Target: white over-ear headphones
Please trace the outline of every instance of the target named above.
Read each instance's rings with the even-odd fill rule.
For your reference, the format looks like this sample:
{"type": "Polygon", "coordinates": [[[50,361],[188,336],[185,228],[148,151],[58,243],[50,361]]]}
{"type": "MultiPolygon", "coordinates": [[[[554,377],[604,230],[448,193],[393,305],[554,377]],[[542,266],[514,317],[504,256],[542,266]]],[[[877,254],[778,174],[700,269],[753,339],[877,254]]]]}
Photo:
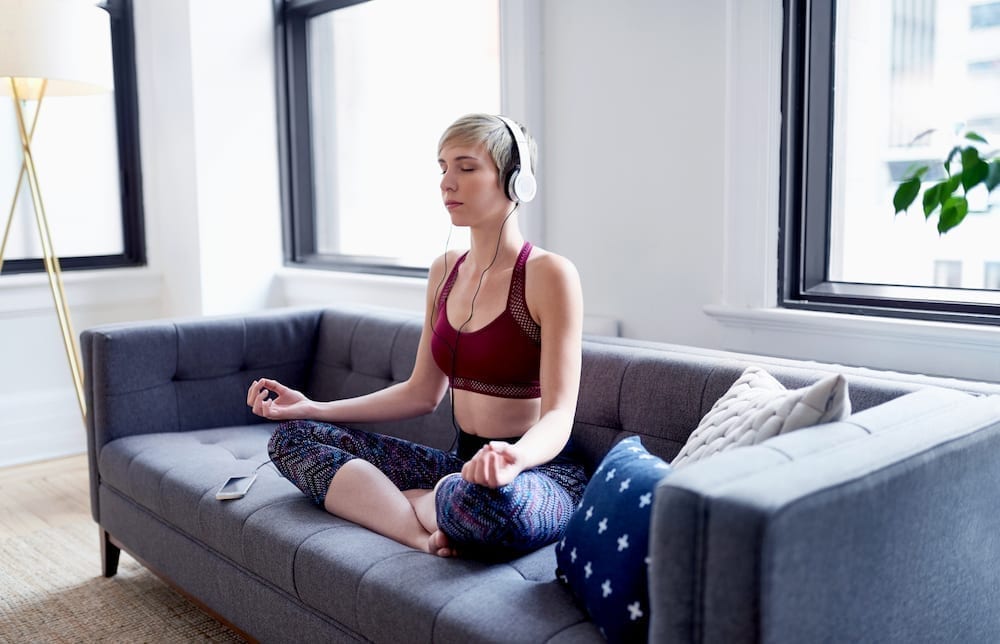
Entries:
{"type": "Polygon", "coordinates": [[[498,116],[510,132],[516,144],[517,160],[512,162],[504,185],[507,197],[513,201],[522,203],[529,202],[536,196],[537,184],[531,165],[530,151],[527,140],[519,125],[511,119],[504,116],[498,116]]]}

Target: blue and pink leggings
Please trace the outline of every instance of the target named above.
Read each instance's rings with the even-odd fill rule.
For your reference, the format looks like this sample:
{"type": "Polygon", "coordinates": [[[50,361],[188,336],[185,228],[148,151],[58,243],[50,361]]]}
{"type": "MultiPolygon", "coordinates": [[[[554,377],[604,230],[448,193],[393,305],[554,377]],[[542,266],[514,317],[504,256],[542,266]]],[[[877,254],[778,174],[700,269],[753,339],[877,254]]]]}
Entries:
{"type": "MultiPolygon", "coordinates": [[[[495,489],[470,483],[458,476],[450,476],[440,484],[435,495],[438,527],[456,548],[473,555],[496,556],[526,552],[559,539],[582,495],[587,481],[582,465],[558,457],[554,462],[521,472],[511,484],[495,489]]],[[[281,423],[274,432],[268,446],[270,457],[280,472],[319,505],[323,505],[332,478],[342,465],[356,457],[374,464],[400,489],[432,489],[444,476],[461,471],[464,460],[454,454],[393,437],[316,422],[299,420],[281,423]]]]}

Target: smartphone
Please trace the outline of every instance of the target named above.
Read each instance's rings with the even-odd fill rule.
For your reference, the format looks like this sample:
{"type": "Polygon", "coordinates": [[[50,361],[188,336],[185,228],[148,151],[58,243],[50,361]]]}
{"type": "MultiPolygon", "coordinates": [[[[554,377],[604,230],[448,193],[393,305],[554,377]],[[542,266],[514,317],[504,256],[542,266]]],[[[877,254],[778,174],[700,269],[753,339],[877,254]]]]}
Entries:
{"type": "Polygon", "coordinates": [[[219,489],[216,494],[216,500],[229,500],[242,498],[246,494],[256,477],[256,473],[249,475],[230,477],[219,489]]]}

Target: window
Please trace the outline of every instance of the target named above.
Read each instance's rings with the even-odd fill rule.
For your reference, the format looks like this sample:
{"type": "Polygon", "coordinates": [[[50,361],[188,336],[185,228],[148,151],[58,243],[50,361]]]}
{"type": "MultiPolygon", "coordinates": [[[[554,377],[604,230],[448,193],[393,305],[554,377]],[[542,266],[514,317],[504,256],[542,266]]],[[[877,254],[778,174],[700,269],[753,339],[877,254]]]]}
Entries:
{"type": "Polygon", "coordinates": [[[986,262],[984,266],[984,288],[998,290],[1000,290],[1000,262],[986,262]]]}
{"type": "MultiPolygon", "coordinates": [[[[54,249],[64,270],[104,268],[145,264],[145,257],[131,0],[109,0],[99,5],[110,14],[115,92],[96,96],[44,98],[32,144],[46,214],[52,230],[54,249]]],[[[24,180],[16,204],[2,266],[3,274],[43,271],[42,255],[30,192],[24,180]]],[[[7,222],[22,161],[14,105],[5,95],[0,110],[0,228],[7,222]]],[[[24,106],[26,119],[34,118],[35,102],[30,101],[24,106]]]]}
{"type": "Polygon", "coordinates": [[[945,287],[960,287],[962,274],[962,262],[954,260],[935,260],[934,265],[934,285],[945,287]]]}
{"type": "Polygon", "coordinates": [[[987,3],[973,4],[970,8],[970,29],[983,29],[996,27],[1000,26],[1000,2],[985,2],[987,3]]]}
{"type": "Polygon", "coordinates": [[[335,269],[424,276],[431,261],[443,251],[451,224],[441,206],[436,148],[439,135],[456,118],[468,112],[500,113],[500,45],[499,0],[394,0],[356,1],[284,1],[278,35],[279,89],[285,138],[282,145],[286,219],[285,254],[290,262],[335,269]]]}
{"type": "Polygon", "coordinates": [[[913,163],[930,164],[927,182],[943,175],[943,160],[965,129],[978,132],[995,147],[1000,141],[1000,69],[991,62],[1000,58],[1000,28],[993,27],[997,3],[978,3],[965,0],[786,0],[782,153],[782,249],[779,298],[786,307],[995,324],[1000,318],[1000,292],[983,267],[1000,261],[1000,190],[988,195],[982,185],[969,195],[970,213],[961,226],[942,236],[936,234],[935,217],[926,222],[918,200],[908,213],[893,214],[892,197],[896,187],[913,163]]]}

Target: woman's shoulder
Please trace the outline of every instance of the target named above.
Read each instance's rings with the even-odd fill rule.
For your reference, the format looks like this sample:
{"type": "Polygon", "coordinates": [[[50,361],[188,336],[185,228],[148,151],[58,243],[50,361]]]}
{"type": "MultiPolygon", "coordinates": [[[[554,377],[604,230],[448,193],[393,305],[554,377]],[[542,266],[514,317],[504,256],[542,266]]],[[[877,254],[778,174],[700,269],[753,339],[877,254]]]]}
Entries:
{"type": "Polygon", "coordinates": [[[526,269],[532,273],[532,278],[561,280],[566,279],[579,279],[577,270],[573,262],[568,258],[564,256],[534,245],[527,260],[526,269]]]}
{"type": "Polygon", "coordinates": [[[535,321],[541,324],[547,320],[582,318],[582,285],[577,269],[571,260],[559,254],[534,247],[527,262],[525,281],[525,299],[535,321]]]}
{"type": "Polygon", "coordinates": [[[537,247],[533,247],[526,264],[526,272],[525,276],[526,288],[530,300],[532,295],[537,295],[544,299],[556,293],[578,292],[581,288],[579,274],[573,262],[565,256],[537,247]]]}

